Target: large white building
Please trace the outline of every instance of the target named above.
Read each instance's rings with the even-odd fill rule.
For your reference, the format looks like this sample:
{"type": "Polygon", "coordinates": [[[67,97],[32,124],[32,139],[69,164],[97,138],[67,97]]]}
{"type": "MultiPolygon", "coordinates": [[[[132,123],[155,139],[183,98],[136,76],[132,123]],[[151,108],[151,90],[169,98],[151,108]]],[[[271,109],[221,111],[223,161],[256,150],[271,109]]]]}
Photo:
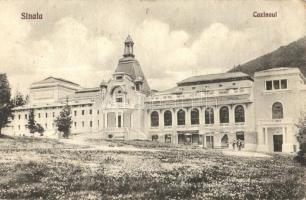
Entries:
{"type": "Polygon", "coordinates": [[[41,81],[32,84],[30,88],[30,101],[27,105],[15,108],[15,116],[9,131],[15,135],[29,134],[26,126],[30,108],[34,109],[35,120],[45,128],[45,136],[58,136],[54,121],[63,107],[67,102],[72,108],[72,133],[99,133],[103,138],[116,139],[146,139],[172,143],[198,145],[208,148],[228,148],[234,140],[240,139],[244,142],[244,149],[269,152],[294,152],[298,150],[298,144],[296,138],[297,129],[295,125],[299,119],[301,112],[305,110],[305,106],[306,88],[305,78],[298,68],[276,68],[258,72],[253,77],[241,72],[225,73],[195,76],[187,78],[177,83],[176,87],[160,92],[151,90],[143,73],[140,64],[135,58],[132,40],[129,35],[124,44],[124,53],[109,82],[102,81],[99,87],[93,88],[83,88],[78,84],[59,78],[49,77],[41,81]]]}

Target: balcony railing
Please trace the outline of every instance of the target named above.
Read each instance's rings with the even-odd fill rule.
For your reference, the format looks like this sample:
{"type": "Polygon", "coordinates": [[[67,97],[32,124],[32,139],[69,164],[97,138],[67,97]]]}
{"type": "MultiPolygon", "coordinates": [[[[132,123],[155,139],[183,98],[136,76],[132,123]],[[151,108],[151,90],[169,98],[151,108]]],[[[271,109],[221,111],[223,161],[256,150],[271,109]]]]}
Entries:
{"type": "Polygon", "coordinates": [[[293,124],[294,122],[293,118],[285,118],[281,119],[262,119],[258,120],[258,124],[261,125],[271,125],[286,124],[293,124]]]}
{"type": "Polygon", "coordinates": [[[147,103],[151,102],[173,100],[192,99],[200,98],[213,97],[222,96],[237,95],[246,94],[250,94],[250,89],[248,88],[240,88],[242,89],[230,90],[221,90],[201,92],[192,92],[179,95],[167,94],[169,95],[159,95],[147,98],[146,101],[147,103]]]}
{"type": "Polygon", "coordinates": [[[158,131],[175,129],[176,130],[180,130],[187,129],[191,130],[196,129],[202,129],[223,131],[227,131],[239,129],[243,129],[246,127],[244,122],[240,123],[236,123],[212,124],[196,124],[190,125],[192,124],[180,125],[164,126],[152,127],[148,128],[152,131],[158,131]]]}

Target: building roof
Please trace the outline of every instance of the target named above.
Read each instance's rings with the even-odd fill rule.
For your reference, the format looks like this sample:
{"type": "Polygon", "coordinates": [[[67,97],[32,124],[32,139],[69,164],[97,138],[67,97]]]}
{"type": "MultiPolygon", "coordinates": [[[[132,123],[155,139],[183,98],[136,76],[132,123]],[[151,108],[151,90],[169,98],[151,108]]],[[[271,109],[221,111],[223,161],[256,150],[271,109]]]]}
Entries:
{"type": "MultiPolygon", "coordinates": [[[[143,84],[142,89],[143,92],[148,93],[150,92],[150,88],[145,77],[140,65],[137,59],[134,58],[134,54],[130,53],[131,54],[124,54],[124,57],[120,59],[117,67],[115,71],[115,73],[125,73],[129,75],[132,79],[133,81],[142,80],[143,84]]],[[[125,42],[125,48],[127,48],[126,43],[133,42],[130,36],[128,36],[125,42]]],[[[133,49],[131,49],[131,52],[133,52],[133,49]]],[[[132,48],[134,47],[130,47],[128,48],[132,48]]]]}
{"type": "Polygon", "coordinates": [[[47,78],[42,80],[42,81],[35,82],[32,84],[37,84],[48,83],[56,81],[58,81],[70,84],[77,86],[81,86],[78,84],[73,82],[60,78],[58,78],[50,76],[51,77],[47,77],[47,78]]]}
{"type": "Polygon", "coordinates": [[[213,74],[194,76],[190,77],[181,81],[177,83],[178,86],[182,86],[200,84],[211,83],[226,82],[240,80],[253,80],[249,75],[242,72],[232,72],[228,73],[223,73],[213,74]]]}
{"type": "Polygon", "coordinates": [[[96,87],[92,88],[85,88],[77,91],[74,93],[86,93],[95,92],[99,92],[100,90],[100,88],[99,87],[96,87]]]}
{"type": "Polygon", "coordinates": [[[125,41],[125,43],[134,43],[130,35],[128,35],[125,41]]]}

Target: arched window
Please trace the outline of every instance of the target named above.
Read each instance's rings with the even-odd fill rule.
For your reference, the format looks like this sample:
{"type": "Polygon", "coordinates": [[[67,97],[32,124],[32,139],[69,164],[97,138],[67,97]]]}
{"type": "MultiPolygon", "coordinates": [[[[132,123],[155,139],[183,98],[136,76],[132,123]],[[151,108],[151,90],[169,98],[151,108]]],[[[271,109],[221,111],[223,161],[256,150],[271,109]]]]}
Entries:
{"type": "Polygon", "coordinates": [[[185,125],[185,111],[183,110],[179,110],[177,113],[177,124],[180,125],[185,125]]]}
{"type": "Polygon", "coordinates": [[[277,102],[273,104],[272,109],[272,119],[282,119],[283,117],[283,107],[281,103],[279,102],[277,102]]]}
{"type": "Polygon", "coordinates": [[[172,115],[171,111],[168,110],[164,112],[164,126],[172,126],[172,115]]]}
{"type": "Polygon", "coordinates": [[[195,108],[193,109],[192,109],[190,114],[191,116],[191,124],[199,124],[199,110],[195,108]]]}
{"type": "Polygon", "coordinates": [[[229,141],[228,136],[226,133],[221,139],[221,146],[224,147],[229,147],[229,142],[228,139],[229,141]]]}
{"type": "Polygon", "coordinates": [[[228,107],[224,106],[220,108],[220,123],[229,123],[229,111],[228,107]]]}
{"type": "Polygon", "coordinates": [[[205,113],[205,124],[214,124],[214,112],[213,108],[206,108],[205,113]]]}
{"type": "Polygon", "coordinates": [[[151,114],[151,125],[152,127],[156,127],[159,126],[159,116],[157,111],[153,111],[151,114]]]}
{"type": "Polygon", "coordinates": [[[244,107],[241,105],[239,105],[235,107],[235,122],[237,123],[241,122],[245,122],[245,118],[244,107]]]}

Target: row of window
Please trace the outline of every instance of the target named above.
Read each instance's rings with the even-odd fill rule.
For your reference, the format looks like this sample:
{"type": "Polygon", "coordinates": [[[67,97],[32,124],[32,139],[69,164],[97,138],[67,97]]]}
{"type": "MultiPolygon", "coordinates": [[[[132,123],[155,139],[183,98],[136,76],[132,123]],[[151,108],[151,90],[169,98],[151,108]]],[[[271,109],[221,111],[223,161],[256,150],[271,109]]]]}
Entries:
{"type": "MultiPolygon", "coordinates": [[[[239,105],[235,107],[235,122],[238,123],[245,122],[245,116],[244,107],[240,105],[239,105]]],[[[227,106],[222,106],[219,111],[220,123],[229,123],[229,110],[227,106]]],[[[214,109],[210,107],[210,108],[205,109],[205,124],[214,124],[214,109]]],[[[190,117],[190,121],[192,125],[201,123],[200,122],[199,117],[199,110],[195,108],[191,110],[190,117]]],[[[177,125],[185,125],[186,123],[186,116],[185,111],[181,109],[177,113],[177,125]]],[[[164,112],[164,126],[172,126],[172,112],[168,110],[164,112]]],[[[151,114],[151,127],[155,127],[159,126],[159,115],[157,111],[153,111],[151,114]]]]}
{"type": "MultiPolygon", "coordinates": [[[[272,119],[281,119],[284,117],[283,114],[283,105],[279,102],[275,102],[272,106],[272,119]]],[[[244,107],[240,105],[236,106],[234,111],[235,117],[235,123],[238,123],[245,122],[245,116],[244,107]]],[[[222,106],[219,111],[219,115],[220,123],[229,123],[229,110],[227,106],[222,106]]],[[[210,108],[205,109],[205,124],[214,124],[214,109],[210,107],[210,108]]],[[[191,110],[190,117],[190,121],[192,125],[195,124],[199,124],[199,110],[195,108],[191,110]]],[[[186,123],[185,111],[181,109],[177,113],[177,125],[185,125],[186,123]]],[[[164,112],[164,126],[172,126],[172,112],[168,110],[164,112]]],[[[159,115],[157,111],[153,111],[151,114],[151,127],[155,127],[159,126],[159,115]]]]}
{"type": "Polygon", "coordinates": [[[284,79],[280,80],[269,80],[265,82],[266,91],[267,90],[276,90],[287,89],[287,79],[284,79]]]}
{"type": "MultiPolygon", "coordinates": [[[[81,115],[85,115],[85,110],[81,110],[81,115]]],[[[28,114],[25,114],[24,117],[26,119],[28,119],[28,114]]],[[[75,109],[74,114],[74,116],[77,116],[77,112],[75,109]]],[[[38,118],[41,118],[41,113],[38,113],[38,118]]],[[[48,118],[48,113],[45,113],[45,118],[48,118]]],[[[52,115],[53,119],[55,116],[55,112],[53,112],[52,115]]],[[[21,118],[21,114],[19,114],[18,117],[19,121],[21,118]]],[[[90,116],[91,114],[92,116],[92,112],[93,113],[91,109],[89,111],[90,116]]],[[[99,115],[99,110],[97,110],[97,114],[99,115]]]]}
{"type": "MultiPolygon", "coordinates": [[[[93,122],[91,121],[89,121],[89,127],[92,127],[93,126],[93,122]]],[[[83,121],[80,123],[82,124],[82,128],[86,127],[85,126],[85,122],[83,121]]],[[[46,122],[44,125],[45,130],[46,129],[48,128],[48,124],[46,122]]],[[[74,122],[74,128],[76,129],[78,124],[76,123],[78,122],[74,122]]],[[[55,125],[56,124],[52,123],[52,128],[55,128],[55,125]]],[[[22,126],[18,125],[18,130],[22,129],[21,128],[21,127],[22,126]]],[[[100,123],[99,124],[99,119],[97,122],[97,126],[99,127],[100,123]]],[[[27,125],[25,125],[25,129],[27,129],[27,125]]]]}

